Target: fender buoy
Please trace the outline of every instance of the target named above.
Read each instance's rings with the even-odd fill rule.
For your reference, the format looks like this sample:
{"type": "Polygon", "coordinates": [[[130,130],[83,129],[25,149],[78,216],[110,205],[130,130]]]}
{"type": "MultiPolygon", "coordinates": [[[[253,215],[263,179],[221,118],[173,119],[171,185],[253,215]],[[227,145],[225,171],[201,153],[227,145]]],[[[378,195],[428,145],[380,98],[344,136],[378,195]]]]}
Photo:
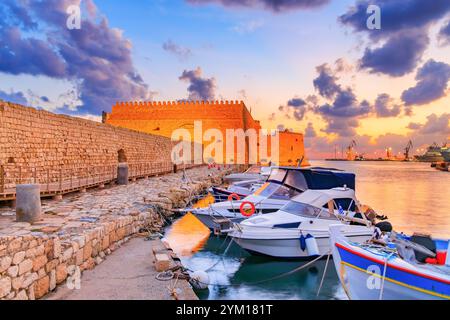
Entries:
{"type": "Polygon", "coordinates": [[[310,234],[308,234],[305,239],[305,241],[307,252],[309,256],[317,256],[319,255],[319,251],[317,242],[315,238],[310,234]]]}
{"type": "Polygon", "coordinates": [[[229,195],[227,199],[229,200],[227,201],[231,201],[235,200],[239,201],[240,199],[239,195],[235,193],[233,193],[229,195]]]}
{"type": "Polygon", "coordinates": [[[241,203],[240,208],[240,212],[243,216],[248,217],[252,216],[255,212],[256,210],[255,206],[252,202],[246,201],[245,201],[241,203]],[[247,205],[250,205],[250,210],[249,212],[247,208],[247,210],[246,211],[244,207],[247,205]]]}

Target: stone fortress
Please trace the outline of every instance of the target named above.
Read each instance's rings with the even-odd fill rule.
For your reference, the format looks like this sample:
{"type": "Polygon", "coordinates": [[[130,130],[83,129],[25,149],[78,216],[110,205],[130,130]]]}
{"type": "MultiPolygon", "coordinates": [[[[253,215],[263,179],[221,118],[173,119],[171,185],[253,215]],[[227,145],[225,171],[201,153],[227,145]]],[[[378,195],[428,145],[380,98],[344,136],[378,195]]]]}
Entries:
{"type": "MultiPolygon", "coordinates": [[[[162,136],[170,138],[174,130],[181,128],[187,129],[191,134],[194,138],[194,121],[201,121],[203,132],[209,129],[219,129],[226,138],[226,129],[254,129],[258,132],[262,129],[259,121],[253,118],[243,101],[160,101],[158,102],[118,102],[112,108],[112,113],[103,113],[103,122],[111,125],[162,136]]],[[[287,131],[279,132],[279,165],[294,166],[303,159],[302,166],[308,165],[304,148],[303,134],[287,131]]],[[[248,160],[248,141],[246,141],[246,160],[248,160]]],[[[270,141],[267,150],[270,156],[270,141]]],[[[237,159],[235,147],[235,154],[233,158],[237,159]]]]}

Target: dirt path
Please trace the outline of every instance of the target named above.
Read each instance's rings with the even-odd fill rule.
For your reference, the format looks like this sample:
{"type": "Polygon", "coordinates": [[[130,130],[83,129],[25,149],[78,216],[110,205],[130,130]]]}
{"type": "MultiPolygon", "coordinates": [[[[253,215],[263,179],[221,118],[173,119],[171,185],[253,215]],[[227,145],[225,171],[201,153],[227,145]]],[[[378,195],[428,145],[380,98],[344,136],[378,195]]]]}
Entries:
{"type": "MultiPolygon", "coordinates": [[[[173,299],[170,295],[167,287],[172,285],[171,281],[160,281],[155,278],[157,272],[153,266],[154,256],[152,250],[153,246],[161,246],[160,240],[145,241],[143,238],[133,238],[118,249],[103,262],[92,270],[83,272],[81,279],[80,289],[68,289],[66,285],[61,286],[57,288],[56,292],[49,294],[45,299],[52,300],[125,300],[123,299],[132,300],[145,299],[158,300],[169,300],[173,299]]],[[[187,281],[178,280],[177,286],[181,291],[179,294],[179,299],[192,300],[198,299],[193,291],[187,281]]]]}

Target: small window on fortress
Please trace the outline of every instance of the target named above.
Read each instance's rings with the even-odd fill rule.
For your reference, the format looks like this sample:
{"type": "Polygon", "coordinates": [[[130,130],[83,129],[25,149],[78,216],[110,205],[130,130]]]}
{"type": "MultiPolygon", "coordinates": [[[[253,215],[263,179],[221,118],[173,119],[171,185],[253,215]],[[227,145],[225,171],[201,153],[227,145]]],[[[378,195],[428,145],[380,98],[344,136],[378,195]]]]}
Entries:
{"type": "Polygon", "coordinates": [[[7,161],[7,163],[11,164],[15,163],[15,159],[13,157],[9,157],[7,161]]]}
{"type": "Polygon", "coordinates": [[[293,146],[291,146],[291,151],[293,151],[293,146]]]}

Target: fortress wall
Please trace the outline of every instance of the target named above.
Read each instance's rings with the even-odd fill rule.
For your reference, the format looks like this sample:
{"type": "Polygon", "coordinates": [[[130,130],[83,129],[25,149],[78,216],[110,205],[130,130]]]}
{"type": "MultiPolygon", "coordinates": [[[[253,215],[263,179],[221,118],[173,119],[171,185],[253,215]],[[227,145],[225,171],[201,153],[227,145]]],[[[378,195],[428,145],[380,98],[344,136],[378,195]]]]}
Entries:
{"type": "MultiPolygon", "coordinates": [[[[189,130],[192,140],[194,136],[194,121],[201,121],[203,133],[209,129],[217,129],[221,131],[224,137],[224,144],[226,144],[226,129],[255,129],[258,133],[261,128],[260,122],[254,119],[242,101],[171,101],[167,102],[120,102],[112,107],[112,113],[104,115],[104,122],[112,125],[159,135],[170,137],[175,130],[182,128],[189,130]]],[[[280,165],[295,165],[304,155],[303,135],[299,133],[280,132],[280,165]]],[[[229,158],[238,159],[237,152],[237,140],[235,140],[235,155],[229,158]]],[[[205,141],[203,145],[208,145],[210,141],[205,141]]],[[[246,150],[248,150],[248,139],[246,145],[246,150]]],[[[270,155],[270,141],[268,146],[270,155]]],[[[248,152],[245,157],[248,159],[248,152]]]]}
{"type": "Polygon", "coordinates": [[[171,162],[170,154],[172,147],[172,142],[168,138],[157,135],[148,134],[97,122],[64,115],[59,115],[49,112],[6,102],[0,100],[0,164],[6,166],[20,166],[24,168],[35,168],[40,169],[60,166],[64,168],[89,167],[111,165],[118,164],[118,151],[123,148],[128,163],[149,162],[171,162]]]}

